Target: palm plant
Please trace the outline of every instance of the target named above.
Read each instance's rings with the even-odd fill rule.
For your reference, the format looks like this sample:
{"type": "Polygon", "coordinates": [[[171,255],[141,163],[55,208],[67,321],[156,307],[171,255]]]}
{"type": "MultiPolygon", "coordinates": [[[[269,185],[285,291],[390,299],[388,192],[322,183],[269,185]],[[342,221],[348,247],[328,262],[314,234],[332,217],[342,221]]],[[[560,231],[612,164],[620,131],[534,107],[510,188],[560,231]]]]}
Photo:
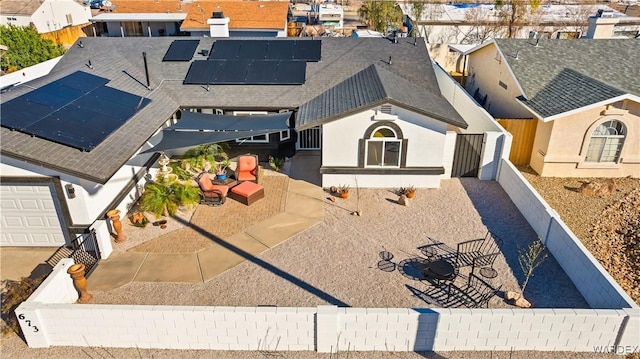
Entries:
{"type": "Polygon", "coordinates": [[[204,169],[206,162],[213,164],[217,161],[227,160],[228,158],[226,151],[230,146],[226,143],[211,143],[200,145],[187,151],[185,154],[192,168],[204,169]]]}
{"type": "Polygon", "coordinates": [[[174,216],[178,208],[182,205],[190,207],[198,203],[200,198],[200,190],[187,184],[182,184],[178,182],[170,182],[164,178],[154,183],[146,184],[145,191],[140,200],[140,206],[144,210],[154,214],[158,218],[161,216],[174,216]]]}

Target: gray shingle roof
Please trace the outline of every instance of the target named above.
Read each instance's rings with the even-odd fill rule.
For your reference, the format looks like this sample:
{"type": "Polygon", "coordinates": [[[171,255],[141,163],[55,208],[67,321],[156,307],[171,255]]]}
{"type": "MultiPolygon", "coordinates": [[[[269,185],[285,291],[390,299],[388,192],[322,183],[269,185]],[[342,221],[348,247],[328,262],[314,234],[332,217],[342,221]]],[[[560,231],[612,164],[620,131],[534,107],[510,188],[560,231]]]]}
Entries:
{"type": "Polygon", "coordinates": [[[370,108],[388,102],[446,122],[459,127],[466,128],[467,124],[453,109],[447,101],[438,93],[431,93],[407,80],[396,75],[376,64],[373,64],[311,100],[302,105],[298,111],[297,122],[297,127],[309,127],[345,116],[363,109],[370,108]]]}
{"type": "Polygon", "coordinates": [[[524,39],[495,39],[497,44],[525,93],[524,97],[518,98],[524,103],[544,117],[552,116],[625,94],[640,96],[640,39],[601,39],[555,40],[541,39],[536,47],[536,40],[524,39]]]}
{"type": "MultiPolygon", "coordinates": [[[[27,86],[18,86],[3,94],[0,100],[3,103],[39,87],[79,70],[110,79],[108,86],[151,99],[151,103],[90,152],[85,152],[5,128],[0,128],[0,154],[100,183],[106,183],[113,174],[132,157],[135,153],[176,110],[182,107],[203,107],[239,110],[268,110],[295,109],[375,63],[380,77],[389,93],[396,97],[394,86],[404,87],[408,84],[427,94],[440,95],[439,89],[426,48],[414,45],[413,39],[402,38],[397,45],[385,39],[322,38],[307,41],[322,41],[322,61],[307,63],[306,83],[302,85],[230,85],[210,86],[209,91],[201,85],[182,85],[191,62],[162,62],[162,58],[172,41],[185,38],[166,37],[150,38],[82,38],[83,47],[72,46],[48,76],[30,82],[27,86]],[[151,90],[146,89],[142,51],[147,53],[151,90]],[[386,64],[390,56],[393,56],[393,65],[386,64]],[[86,67],[90,59],[94,69],[86,67]]],[[[435,100],[443,114],[459,117],[448,104],[435,100]]],[[[215,38],[201,38],[198,50],[211,48],[215,38]]],[[[404,99],[410,105],[421,99],[415,92],[404,99]]],[[[193,60],[205,58],[196,53],[193,60]]]]}

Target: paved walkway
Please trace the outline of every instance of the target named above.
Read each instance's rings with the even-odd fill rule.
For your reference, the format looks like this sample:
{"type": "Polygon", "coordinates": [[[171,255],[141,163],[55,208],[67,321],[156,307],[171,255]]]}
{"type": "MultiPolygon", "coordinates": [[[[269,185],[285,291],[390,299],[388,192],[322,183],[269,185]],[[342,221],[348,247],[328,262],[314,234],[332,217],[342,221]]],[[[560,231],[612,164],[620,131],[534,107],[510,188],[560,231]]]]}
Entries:
{"type": "MultiPolygon", "coordinates": [[[[214,207],[199,205],[190,220],[177,218],[177,223],[181,228],[125,250],[116,248],[110,258],[103,260],[88,280],[88,289],[96,291],[105,291],[120,287],[131,282],[205,282],[252,256],[256,256],[322,221],[324,208],[325,194],[315,183],[319,183],[318,176],[320,156],[306,155],[294,160],[292,178],[276,173],[266,174],[261,182],[265,188],[265,198],[248,207],[229,198],[223,206],[214,207]]],[[[147,227],[141,231],[159,230],[147,227]]]]}

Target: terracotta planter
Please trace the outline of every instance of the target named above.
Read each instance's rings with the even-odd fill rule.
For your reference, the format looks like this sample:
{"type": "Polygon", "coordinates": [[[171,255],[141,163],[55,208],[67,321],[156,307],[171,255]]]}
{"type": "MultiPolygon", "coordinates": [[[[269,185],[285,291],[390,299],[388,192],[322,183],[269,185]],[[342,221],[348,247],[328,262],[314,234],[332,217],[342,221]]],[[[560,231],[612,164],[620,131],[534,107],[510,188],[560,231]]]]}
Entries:
{"type": "Polygon", "coordinates": [[[120,210],[116,209],[107,212],[107,217],[111,219],[112,220],[113,228],[115,231],[117,236],[116,237],[115,242],[120,243],[126,241],[126,238],[122,230],[122,224],[120,220],[120,210]]]}
{"type": "Polygon", "coordinates": [[[406,195],[407,198],[413,198],[415,196],[415,192],[407,192],[406,195]]]}
{"type": "Polygon", "coordinates": [[[340,193],[339,196],[344,199],[348,198],[349,197],[349,193],[348,192],[346,193],[340,193]]]}
{"type": "Polygon", "coordinates": [[[68,268],[67,272],[73,280],[73,284],[79,295],[77,302],[82,304],[92,302],[93,296],[86,290],[87,282],[85,276],[85,265],[81,263],[72,265],[68,268]]]}

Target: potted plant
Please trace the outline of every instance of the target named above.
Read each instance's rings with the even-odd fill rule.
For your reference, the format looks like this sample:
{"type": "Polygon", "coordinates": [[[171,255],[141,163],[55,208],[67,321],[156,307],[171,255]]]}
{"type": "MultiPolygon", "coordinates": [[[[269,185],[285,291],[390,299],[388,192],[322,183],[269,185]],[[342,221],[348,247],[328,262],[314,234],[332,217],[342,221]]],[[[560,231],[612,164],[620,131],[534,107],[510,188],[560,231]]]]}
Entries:
{"type": "Polygon", "coordinates": [[[228,158],[225,158],[220,161],[216,162],[214,168],[217,180],[224,180],[227,178],[226,169],[230,166],[231,162],[228,158]]]}
{"type": "Polygon", "coordinates": [[[133,214],[132,214],[130,218],[131,221],[134,226],[144,228],[150,222],[142,212],[137,212],[133,214]]]}
{"type": "Polygon", "coordinates": [[[349,186],[347,185],[342,185],[338,187],[337,191],[338,195],[342,198],[348,198],[349,194],[349,186]]]}
{"type": "Polygon", "coordinates": [[[416,188],[412,185],[411,185],[407,187],[401,187],[399,193],[400,191],[400,195],[404,195],[408,198],[412,198],[415,196],[416,188]]]}

